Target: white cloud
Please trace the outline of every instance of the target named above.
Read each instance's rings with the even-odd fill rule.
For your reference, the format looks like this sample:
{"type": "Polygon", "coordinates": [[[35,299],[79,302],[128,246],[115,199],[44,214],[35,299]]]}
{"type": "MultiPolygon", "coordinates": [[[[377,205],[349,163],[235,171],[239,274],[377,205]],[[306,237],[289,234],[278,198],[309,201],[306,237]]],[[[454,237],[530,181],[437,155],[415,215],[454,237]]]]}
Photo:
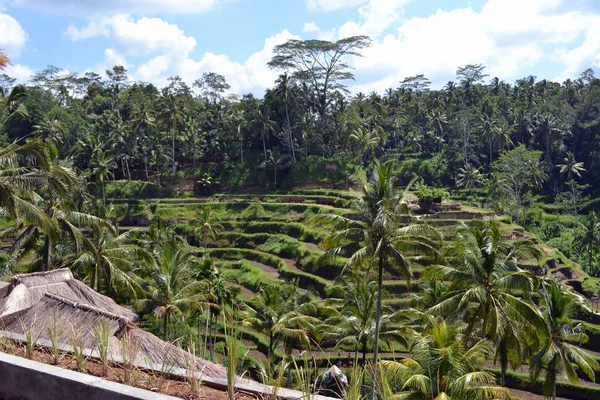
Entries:
{"type": "Polygon", "coordinates": [[[24,83],[28,81],[35,72],[27,66],[19,64],[10,64],[4,72],[9,76],[17,80],[17,83],[24,83]]]}
{"type": "Polygon", "coordinates": [[[196,14],[208,12],[220,4],[228,0],[105,0],[101,1],[95,0],[14,0],[10,3],[15,6],[20,6],[48,12],[60,12],[61,14],[82,15],[87,16],[94,14],[108,15],[118,13],[128,13],[149,15],[162,14],[196,14]]]}
{"type": "Polygon", "coordinates": [[[314,32],[318,32],[321,30],[315,22],[308,22],[304,24],[303,31],[304,32],[310,33],[314,32]]]}
{"type": "Polygon", "coordinates": [[[199,60],[192,59],[191,54],[196,46],[196,39],[187,35],[177,25],[168,23],[158,18],[141,18],[136,20],[126,15],[114,15],[97,22],[93,22],[82,28],[70,26],[66,34],[74,40],[82,40],[97,36],[106,36],[111,43],[111,47],[105,50],[106,61],[97,67],[97,70],[104,70],[116,64],[128,66],[134,79],[153,83],[159,86],[165,85],[169,76],[179,75],[189,84],[201,76],[203,72],[217,72],[225,76],[230,84],[234,93],[241,93],[250,91],[261,95],[265,88],[272,85],[278,73],[269,69],[267,64],[273,55],[272,51],[275,46],[293,38],[299,38],[286,30],[265,40],[263,48],[249,57],[244,63],[234,62],[225,55],[207,53],[199,60]],[[151,57],[137,66],[128,64],[128,57],[151,57]]]}
{"type": "MultiPolygon", "coordinates": [[[[524,68],[532,66],[544,60],[552,61],[552,57],[564,63],[564,76],[576,76],[591,64],[600,65],[600,28],[597,23],[600,15],[560,9],[567,0],[489,0],[479,13],[468,7],[446,11],[440,10],[425,18],[411,18],[401,22],[401,8],[397,8],[397,19],[389,22],[389,26],[397,25],[397,32],[375,40],[372,47],[363,52],[364,57],[354,60],[355,73],[362,83],[352,86],[353,91],[383,90],[391,86],[395,87],[402,78],[423,73],[439,86],[454,77],[456,68],[472,63],[481,63],[487,66],[486,73],[509,80],[520,76],[524,68]],[[553,56],[551,49],[557,46],[571,47],[582,35],[585,39],[581,45],[570,51],[565,50],[553,56]]],[[[337,31],[339,37],[373,32],[366,12],[362,12],[363,23],[348,22],[337,31]]],[[[371,0],[370,4],[361,8],[365,10],[375,1],[371,0]]]]}
{"type": "Polygon", "coordinates": [[[13,59],[19,55],[28,38],[27,34],[16,19],[9,15],[4,13],[0,13],[0,47],[7,55],[13,59]]]}
{"type": "Polygon", "coordinates": [[[309,0],[307,1],[309,9],[314,10],[319,10],[328,12],[337,10],[343,8],[347,8],[354,7],[358,6],[367,2],[369,0],[309,0]]]}

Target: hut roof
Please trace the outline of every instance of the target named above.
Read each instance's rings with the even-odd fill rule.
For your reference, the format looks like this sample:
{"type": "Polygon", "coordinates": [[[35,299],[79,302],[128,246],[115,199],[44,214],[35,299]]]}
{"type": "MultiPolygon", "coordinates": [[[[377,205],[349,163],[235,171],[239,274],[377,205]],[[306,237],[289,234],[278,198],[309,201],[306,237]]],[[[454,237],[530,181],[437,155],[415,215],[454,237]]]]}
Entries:
{"type": "MultiPolygon", "coordinates": [[[[86,304],[82,304],[54,294],[47,293],[34,306],[0,318],[0,326],[7,331],[23,334],[30,332],[36,340],[41,339],[49,340],[51,329],[57,336],[60,343],[72,344],[75,331],[78,339],[86,349],[94,350],[97,344],[96,331],[104,324],[110,331],[109,353],[113,356],[121,357],[121,345],[120,340],[126,333],[139,350],[137,362],[143,365],[147,362],[160,365],[164,365],[166,369],[177,368],[184,368],[194,357],[189,353],[176,346],[162,340],[150,333],[144,331],[132,323],[128,318],[111,313],[86,304]]],[[[196,369],[203,371],[204,375],[220,378],[224,378],[226,373],[224,367],[220,366],[199,358],[195,358],[196,369]]]]}
{"type": "Polygon", "coordinates": [[[110,331],[109,353],[114,356],[121,357],[121,338],[126,334],[139,350],[137,362],[145,366],[149,362],[169,368],[184,368],[194,359],[197,369],[203,371],[203,375],[218,378],[226,378],[226,371],[224,367],[199,358],[195,358],[189,353],[170,343],[163,341],[154,335],[141,329],[132,323],[133,312],[118,305],[111,299],[101,295],[74,278],[69,270],[58,270],[57,273],[40,273],[14,276],[8,291],[0,287],[0,325],[0,329],[21,334],[31,333],[36,340],[41,339],[49,340],[50,329],[56,334],[60,343],[71,344],[75,332],[78,339],[86,349],[92,350],[97,347],[96,330],[105,325],[110,331]]]}
{"type": "Polygon", "coordinates": [[[83,283],[75,279],[69,269],[60,269],[52,271],[15,275],[9,286],[0,288],[0,318],[33,306],[43,298],[46,293],[55,294],[82,304],[87,304],[102,310],[122,316],[135,321],[136,315],[132,311],[115,303],[111,298],[98,293],[83,283]]]}

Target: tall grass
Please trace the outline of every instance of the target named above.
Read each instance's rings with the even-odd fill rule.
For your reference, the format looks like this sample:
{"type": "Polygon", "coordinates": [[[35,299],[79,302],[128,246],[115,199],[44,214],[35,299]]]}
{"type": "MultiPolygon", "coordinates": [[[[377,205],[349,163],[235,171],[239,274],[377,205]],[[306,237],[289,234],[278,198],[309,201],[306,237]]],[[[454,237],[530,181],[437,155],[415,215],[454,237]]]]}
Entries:
{"type": "Polygon", "coordinates": [[[96,340],[96,346],[98,353],[102,366],[102,376],[108,376],[110,359],[109,346],[111,334],[111,330],[110,326],[107,322],[103,320],[96,326],[92,328],[94,336],[96,340]]]}

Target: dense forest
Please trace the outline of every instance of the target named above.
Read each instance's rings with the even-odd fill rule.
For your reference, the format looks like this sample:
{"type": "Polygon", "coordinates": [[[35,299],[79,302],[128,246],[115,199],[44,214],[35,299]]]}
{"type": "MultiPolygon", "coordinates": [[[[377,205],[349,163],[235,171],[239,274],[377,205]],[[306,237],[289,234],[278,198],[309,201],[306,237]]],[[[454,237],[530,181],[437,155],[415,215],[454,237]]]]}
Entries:
{"type": "Polygon", "coordinates": [[[197,351],[213,361],[233,346],[219,319],[228,313],[246,322],[237,334],[255,337],[268,362],[236,360],[256,378],[289,386],[304,379],[291,373],[292,350],[335,347],[351,353],[356,366],[375,353],[371,369],[351,370],[352,382],[364,382],[344,393],[344,398],[390,398],[393,391],[408,398],[507,399],[508,370],[530,365],[531,379],[544,378],[543,393],[556,396],[558,381],[594,380],[599,362],[582,348],[598,351],[582,327],[598,322],[591,302],[599,293],[600,272],[600,220],[595,213],[600,195],[600,177],[593,173],[600,164],[600,81],[589,68],[576,79],[558,83],[530,76],[510,83],[486,74],[485,65],[475,64],[457,68],[455,80],[435,89],[425,75],[409,76],[383,93],[351,93],[347,88],[353,77],[350,60],[371,42],[360,35],[335,42],[291,40],[276,47],[269,66],[281,75],[262,96],[232,94],[224,76],[207,71],[191,85],[175,75],[164,88],[131,80],[124,66],[115,66],[103,75],[91,72],[79,75],[49,65],[23,86],[7,75],[0,75],[0,204],[4,211],[2,238],[13,238],[1,262],[6,273],[69,267],[90,286],[140,311],[146,328],[173,340],[178,335],[197,336],[197,351]],[[419,223],[444,199],[459,203],[482,221],[440,226],[419,223]],[[583,285],[567,287],[521,268],[524,260],[534,260],[534,269],[581,264],[586,275],[583,285]],[[413,358],[383,361],[385,373],[376,368],[379,352],[409,352],[413,358]],[[260,193],[273,197],[218,204],[224,196],[240,196],[260,193]],[[273,285],[254,279],[274,271],[291,284],[273,285]],[[210,207],[186,208],[185,200],[209,199],[218,203],[210,207]],[[408,193],[419,199],[419,215],[411,220],[408,193]],[[145,209],[144,230],[128,228],[140,221],[130,216],[145,209]],[[496,375],[486,369],[486,360],[501,363],[496,375]],[[250,289],[254,296],[239,302],[240,290],[250,289]]]}

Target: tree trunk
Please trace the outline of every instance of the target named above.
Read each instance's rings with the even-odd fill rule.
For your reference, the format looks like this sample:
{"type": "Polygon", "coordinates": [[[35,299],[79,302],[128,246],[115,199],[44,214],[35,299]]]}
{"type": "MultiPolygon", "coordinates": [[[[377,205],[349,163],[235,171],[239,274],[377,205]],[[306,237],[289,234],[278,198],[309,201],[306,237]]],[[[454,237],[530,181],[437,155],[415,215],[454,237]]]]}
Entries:
{"type": "Polygon", "coordinates": [[[262,139],[264,154],[265,160],[267,160],[267,153],[266,146],[265,135],[266,135],[263,131],[262,139]]]}
{"type": "Polygon", "coordinates": [[[501,372],[501,386],[505,387],[505,380],[508,363],[507,354],[507,344],[505,339],[503,339],[500,344],[501,372]]]}
{"type": "Polygon", "coordinates": [[[173,173],[177,172],[176,160],[175,155],[175,122],[173,122],[172,139],[172,164],[173,166],[172,171],[173,173]]]}
{"type": "Polygon", "coordinates": [[[101,181],[102,192],[103,200],[103,204],[106,205],[105,187],[105,186],[103,178],[101,181]]]}
{"type": "Polygon", "coordinates": [[[289,131],[289,136],[290,144],[292,152],[292,157],[294,164],[296,161],[295,151],[294,146],[291,124],[289,115],[288,106],[287,95],[286,97],[285,106],[287,122],[289,131]]]}
{"type": "Polygon", "coordinates": [[[49,238],[46,238],[44,245],[43,255],[42,260],[41,271],[49,271],[50,269],[50,262],[49,258],[50,254],[50,248],[51,244],[49,238]]]}
{"type": "Polygon", "coordinates": [[[383,272],[384,262],[383,255],[380,255],[379,259],[378,284],[378,292],[376,312],[376,326],[374,344],[373,371],[373,378],[371,391],[370,396],[370,400],[374,400],[375,398],[376,385],[377,373],[377,368],[379,349],[379,341],[381,312],[382,294],[383,272]]]}
{"type": "Polygon", "coordinates": [[[367,344],[367,342],[366,340],[362,340],[362,362],[363,366],[366,365],[367,344]]]}
{"type": "Polygon", "coordinates": [[[206,358],[206,353],[208,345],[209,327],[209,316],[210,312],[211,311],[207,310],[207,315],[206,319],[205,332],[204,344],[203,353],[203,358],[207,359],[206,358]]]}
{"type": "Polygon", "coordinates": [[[164,318],[163,319],[163,337],[165,341],[168,341],[167,331],[168,319],[168,309],[166,309],[164,318]]]}

